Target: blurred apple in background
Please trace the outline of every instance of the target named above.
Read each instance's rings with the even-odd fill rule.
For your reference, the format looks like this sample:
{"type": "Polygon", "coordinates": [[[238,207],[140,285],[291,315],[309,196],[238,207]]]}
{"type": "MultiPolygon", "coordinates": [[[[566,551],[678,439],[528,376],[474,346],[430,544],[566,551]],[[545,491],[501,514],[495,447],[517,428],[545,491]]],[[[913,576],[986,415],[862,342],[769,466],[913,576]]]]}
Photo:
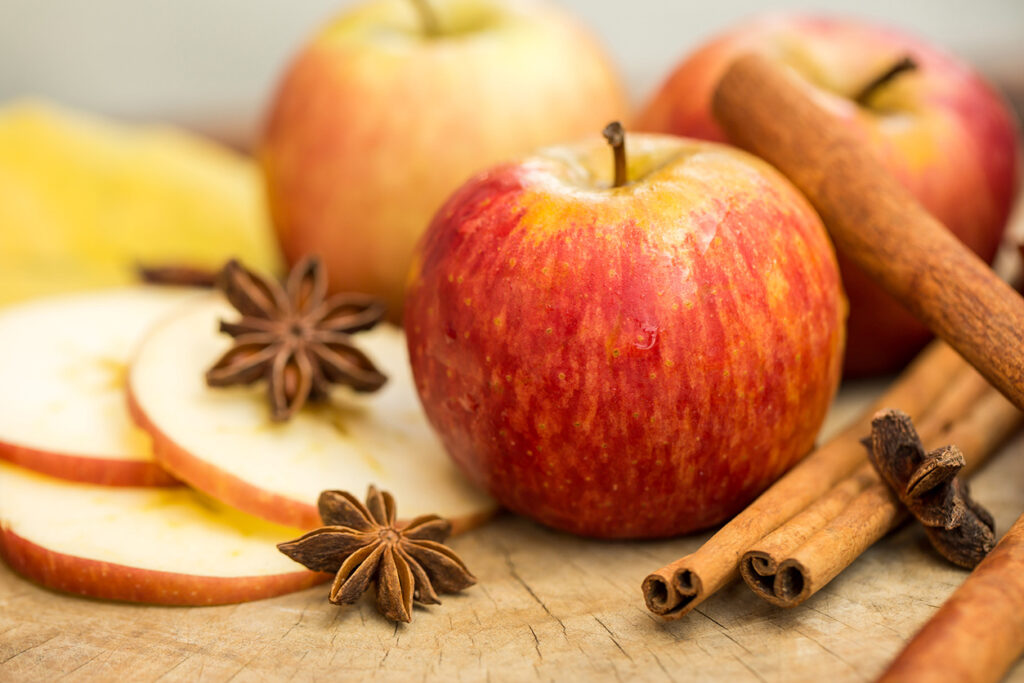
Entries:
{"type": "Polygon", "coordinates": [[[438,212],[417,250],[409,280],[404,318],[415,382],[429,419],[463,472],[508,508],[560,529],[597,537],[655,537],[694,531],[730,517],[811,448],[839,380],[845,308],[834,252],[818,216],[800,194],[772,168],[752,156],[725,146],[665,136],[630,135],[624,186],[610,187],[610,152],[602,140],[550,148],[519,162],[499,166],[470,179],[438,212]]]}
{"type": "MultiPolygon", "coordinates": [[[[722,141],[725,136],[711,117],[710,97],[715,84],[733,57],[750,50],[769,54],[792,68],[814,86],[819,101],[848,122],[877,151],[897,178],[917,196],[924,206],[982,258],[991,261],[1000,242],[1015,195],[1018,170],[1016,129],[1011,115],[1001,97],[968,66],[939,50],[890,29],[850,20],[783,16],[763,18],[740,26],[702,46],[679,65],[638,118],[637,128],[722,141]],[[917,67],[904,72],[859,98],[867,85],[907,55],[917,67]]],[[[845,370],[848,375],[874,374],[894,370],[906,363],[929,339],[929,331],[839,253],[839,259],[850,308],[845,370]]]]}
{"type": "Polygon", "coordinates": [[[392,317],[400,316],[404,283],[413,246],[444,199],[474,172],[544,144],[582,137],[626,112],[624,92],[612,66],[593,37],[565,13],[550,6],[507,0],[370,0],[330,22],[304,48],[287,71],[273,102],[258,153],[265,173],[272,216],[287,258],[292,261],[312,251],[324,257],[332,290],[358,290],[386,297],[392,317]]]}

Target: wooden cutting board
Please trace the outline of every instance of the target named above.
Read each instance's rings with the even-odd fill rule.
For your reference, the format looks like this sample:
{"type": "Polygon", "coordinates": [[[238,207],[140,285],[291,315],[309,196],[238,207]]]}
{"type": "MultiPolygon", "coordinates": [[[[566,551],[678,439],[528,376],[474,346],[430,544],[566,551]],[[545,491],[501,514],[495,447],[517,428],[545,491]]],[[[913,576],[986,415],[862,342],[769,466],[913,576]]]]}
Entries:
{"type": "MultiPolygon", "coordinates": [[[[652,570],[697,548],[707,535],[655,542],[597,542],[551,531],[508,514],[452,543],[478,577],[480,584],[431,608],[417,608],[412,624],[395,625],[378,616],[369,598],[350,609],[329,605],[326,585],[274,599],[226,607],[174,608],[108,603],[54,593],[27,582],[0,564],[0,681],[50,681],[65,675],[75,680],[156,680],[227,681],[372,677],[388,680],[575,680],[859,681],[873,679],[968,574],[935,556],[920,529],[908,525],[879,543],[827,587],[799,608],[784,610],[760,601],[743,584],[733,585],[678,622],[664,623],[646,610],[640,592],[640,581],[652,570]]],[[[1024,510],[1024,433],[975,478],[974,495],[994,513],[1000,533],[1024,510]]],[[[878,391],[879,384],[846,386],[830,416],[833,428],[878,391]]],[[[1024,681],[1024,661],[1010,673],[1010,680],[1024,681]]]]}

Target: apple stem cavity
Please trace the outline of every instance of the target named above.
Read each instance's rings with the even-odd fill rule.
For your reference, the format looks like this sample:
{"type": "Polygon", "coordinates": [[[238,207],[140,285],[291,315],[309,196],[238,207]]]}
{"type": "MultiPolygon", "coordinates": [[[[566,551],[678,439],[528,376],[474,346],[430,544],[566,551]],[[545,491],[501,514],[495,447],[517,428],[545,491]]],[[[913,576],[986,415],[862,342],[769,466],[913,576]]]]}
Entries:
{"type": "Polygon", "coordinates": [[[622,124],[618,121],[613,121],[606,126],[603,131],[603,135],[612,148],[614,156],[614,179],[612,187],[615,188],[624,186],[628,182],[625,143],[625,132],[622,124]]]}
{"type": "Polygon", "coordinates": [[[900,75],[907,72],[917,70],[918,64],[909,56],[903,56],[892,65],[885,71],[873,79],[854,97],[854,101],[861,106],[867,106],[869,100],[878,90],[900,75]]]}
{"type": "Polygon", "coordinates": [[[441,33],[437,16],[428,0],[412,0],[412,4],[414,5],[419,16],[422,30],[427,37],[436,37],[441,33]]]}

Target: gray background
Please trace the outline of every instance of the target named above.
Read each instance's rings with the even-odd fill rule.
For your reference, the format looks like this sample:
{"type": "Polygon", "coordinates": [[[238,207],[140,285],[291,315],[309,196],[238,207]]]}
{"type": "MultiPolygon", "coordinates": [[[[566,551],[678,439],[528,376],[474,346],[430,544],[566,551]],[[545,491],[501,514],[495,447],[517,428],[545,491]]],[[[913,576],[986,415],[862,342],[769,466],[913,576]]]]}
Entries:
{"type": "MultiPolygon", "coordinates": [[[[27,95],[47,96],[64,103],[130,119],[155,119],[182,123],[243,145],[253,132],[275,82],[288,59],[317,26],[352,0],[0,0],[0,102],[27,95]]],[[[871,0],[778,1],[769,5],[748,0],[709,0],[682,2],[659,0],[559,0],[579,16],[606,42],[628,82],[634,102],[640,102],[689,48],[738,19],[768,10],[802,9],[875,18],[910,30],[967,57],[1020,103],[1024,96],[1024,0],[979,0],[974,2],[871,0]]]]}

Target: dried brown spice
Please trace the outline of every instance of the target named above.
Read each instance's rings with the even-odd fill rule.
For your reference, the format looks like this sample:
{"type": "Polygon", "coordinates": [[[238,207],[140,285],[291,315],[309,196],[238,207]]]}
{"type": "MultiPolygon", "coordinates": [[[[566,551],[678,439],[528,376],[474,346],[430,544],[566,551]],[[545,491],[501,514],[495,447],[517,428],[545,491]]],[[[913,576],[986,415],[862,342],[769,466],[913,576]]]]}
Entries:
{"type": "Polygon", "coordinates": [[[874,415],[869,441],[869,458],[883,479],[907,508],[924,526],[927,535],[933,546],[950,561],[965,568],[974,568],[995,546],[994,521],[990,513],[970,497],[967,484],[955,476],[965,464],[964,456],[956,446],[951,445],[926,452],[909,416],[897,410],[887,410],[874,415]]]}
{"type": "Polygon", "coordinates": [[[331,490],[322,492],[318,502],[319,513],[325,526],[310,532],[295,540],[277,545],[279,550],[311,570],[337,573],[328,597],[333,604],[353,604],[373,583],[376,587],[376,603],[381,614],[394,621],[411,622],[413,601],[423,604],[439,604],[438,594],[458,592],[474,584],[476,580],[461,559],[442,542],[451,534],[451,523],[435,515],[419,516],[403,527],[397,525],[394,498],[370,485],[365,506],[348,492],[331,490]]]}
{"type": "Polygon", "coordinates": [[[218,273],[214,271],[181,265],[145,266],[141,265],[136,268],[141,281],[147,284],[173,286],[205,288],[212,288],[216,286],[218,273]]]}
{"type": "Polygon", "coordinates": [[[217,285],[243,317],[235,322],[221,321],[220,331],[235,337],[234,345],[206,372],[206,384],[217,387],[251,383],[267,379],[272,418],[277,421],[287,420],[308,401],[325,398],[332,383],[350,386],[357,391],[367,392],[379,389],[387,380],[366,355],[353,344],[351,334],[372,328],[385,314],[384,304],[372,296],[343,292],[326,299],[326,279],[321,261],[315,257],[307,257],[295,265],[283,285],[254,273],[232,259],[219,273],[217,285]]]}

